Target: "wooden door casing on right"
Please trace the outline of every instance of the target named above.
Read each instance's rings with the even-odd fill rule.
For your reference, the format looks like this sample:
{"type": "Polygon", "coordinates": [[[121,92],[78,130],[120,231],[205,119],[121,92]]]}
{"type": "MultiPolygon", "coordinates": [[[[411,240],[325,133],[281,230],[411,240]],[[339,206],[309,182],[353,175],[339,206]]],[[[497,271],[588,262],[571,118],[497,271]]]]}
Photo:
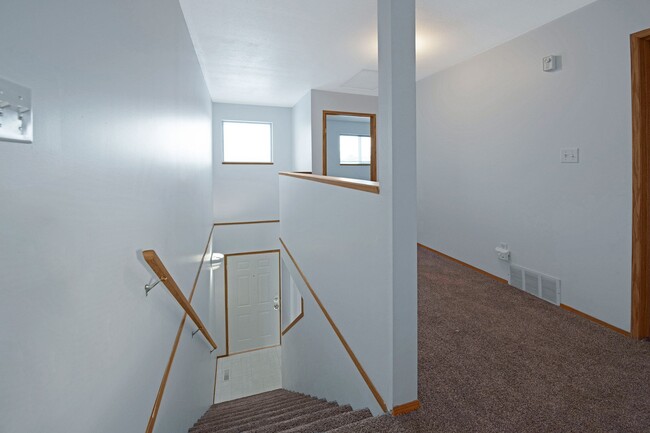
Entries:
{"type": "Polygon", "coordinates": [[[634,338],[641,339],[650,337],[650,28],[648,30],[631,35],[632,83],[633,152],[633,202],[632,243],[632,308],[631,333],[634,338]]]}

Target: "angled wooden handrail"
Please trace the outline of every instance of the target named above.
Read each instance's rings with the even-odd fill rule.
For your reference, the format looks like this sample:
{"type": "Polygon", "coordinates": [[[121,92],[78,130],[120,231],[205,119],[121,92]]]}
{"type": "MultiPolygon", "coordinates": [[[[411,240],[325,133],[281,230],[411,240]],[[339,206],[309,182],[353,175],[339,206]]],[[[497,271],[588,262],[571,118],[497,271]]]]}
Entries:
{"type": "MultiPolygon", "coordinates": [[[[158,414],[164,394],[167,382],[175,357],[176,353],[188,314],[185,312],[180,323],[174,342],[171,353],[162,378],[146,428],[145,433],[153,433],[158,414]]],[[[189,302],[191,305],[197,286],[201,271],[206,260],[211,243],[214,225],[210,231],[210,232],[193,284],[189,298],[189,302]]]]}
{"type": "Polygon", "coordinates": [[[217,345],[207,330],[207,329],[192,306],[167,270],[155,251],[151,250],[143,251],[143,255],[145,260],[163,284],[167,287],[169,291],[196,325],[209,343],[212,346],[213,350],[217,348],[217,345]]]}
{"type": "Polygon", "coordinates": [[[387,406],[379,392],[354,353],[336,324],[316,293],[309,281],[285,243],[281,237],[280,241],[285,251],[297,270],[314,299],[341,343],[366,384],[384,413],[388,412],[387,406]]]}
{"type": "Polygon", "coordinates": [[[299,314],[281,333],[282,337],[283,336],[289,332],[304,316],[304,298],[301,297],[301,309],[299,314]]]}

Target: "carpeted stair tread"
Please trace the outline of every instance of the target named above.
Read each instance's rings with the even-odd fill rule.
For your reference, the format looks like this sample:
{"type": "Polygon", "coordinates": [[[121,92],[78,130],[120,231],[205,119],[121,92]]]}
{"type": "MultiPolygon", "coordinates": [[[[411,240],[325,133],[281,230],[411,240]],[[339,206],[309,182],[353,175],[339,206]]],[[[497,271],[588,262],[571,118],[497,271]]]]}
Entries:
{"type": "Polygon", "coordinates": [[[214,404],[209,408],[206,414],[212,412],[217,409],[223,410],[243,404],[248,404],[265,402],[265,401],[277,399],[279,397],[286,396],[290,394],[298,394],[284,389],[277,389],[274,390],[251,396],[236,399],[225,402],[214,404]]]}
{"type": "Polygon", "coordinates": [[[231,401],[217,404],[211,406],[202,418],[209,416],[216,413],[230,412],[246,408],[255,407],[262,408],[273,404],[279,401],[294,398],[310,398],[302,394],[284,390],[277,390],[282,392],[273,392],[273,394],[266,395],[264,398],[248,400],[246,397],[231,401]]]}
{"type": "MultiPolygon", "coordinates": [[[[229,428],[219,428],[213,432],[222,433],[231,433],[250,432],[267,428],[271,426],[279,426],[310,413],[317,413],[334,408],[338,408],[338,406],[329,404],[327,408],[310,409],[308,408],[293,414],[292,416],[284,417],[279,416],[273,419],[259,420],[255,422],[249,423],[244,422],[238,425],[227,427],[229,428]]],[[[280,431],[285,428],[277,429],[280,427],[273,427],[273,431],[280,431]]],[[[205,431],[200,433],[206,433],[205,431]]]]}
{"type": "Polygon", "coordinates": [[[283,397],[279,397],[274,401],[269,401],[259,405],[254,402],[248,404],[244,404],[221,410],[218,408],[210,413],[203,416],[195,425],[196,426],[203,423],[217,421],[225,422],[240,418],[244,418],[255,415],[276,411],[283,408],[290,407],[305,402],[313,401],[314,398],[295,393],[283,397]]]}
{"type": "Polygon", "coordinates": [[[395,418],[389,415],[385,415],[380,417],[370,418],[370,417],[335,429],[329,430],[328,433],[406,433],[404,429],[396,422],[395,418]]]}
{"type": "Polygon", "coordinates": [[[302,394],[281,389],[214,405],[205,413],[189,431],[191,433],[346,433],[406,433],[402,430],[396,430],[390,421],[392,417],[373,418],[371,412],[367,409],[354,411],[350,405],[342,405],[302,394]]]}
{"type": "Polygon", "coordinates": [[[329,403],[324,400],[313,399],[313,401],[306,402],[291,408],[283,408],[275,411],[249,417],[245,419],[240,419],[224,423],[218,421],[204,424],[190,430],[191,433],[205,433],[245,431],[251,429],[283,421],[289,420],[297,416],[327,408],[338,407],[333,403],[329,403]]]}
{"type": "Polygon", "coordinates": [[[249,400],[249,398],[258,397],[258,395],[252,396],[213,405],[208,410],[204,415],[205,417],[215,413],[221,413],[225,411],[231,411],[238,410],[242,408],[249,408],[252,406],[261,408],[269,405],[281,400],[292,398],[310,398],[302,394],[280,389],[265,394],[263,398],[257,398],[249,400]]]}
{"type": "Polygon", "coordinates": [[[348,405],[344,406],[337,406],[330,408],[297,416],[289,420],[280,422],[270,425],[249,430],[250,432],[259,433],[271,433],[282,432],[296,427],[305,425],[324,418],[333,416],[352,411],[352,408],[348,405]]]}
{"type": "Polygon", "coordinates": [[[244,422],[253,422],[259,419],[269,419],[280,415],[289,414],[294,414],[305,408],[315,408],[322,405],[333,405],[325,400],[311,399],[311,398],[307,401],[301,401],[290,407],[283,406],[274,410],[270,410],[260,413],[248,414],[242,417],[229,418],[225,421],[217,420],[211,420],[205,421],[198,425],[195,425],[190,431],[196,431],[194,429],[198,427],[202,429],[206,427],[217,425],[222,429],[228,428],[232,426],[238,425],[244,422]]]}
{"type": "Polygon", "coordinates": [[[352,424],[368,418],[372,418],[372,413],[367,409],[354,411],[344,413],[331,417],[318,420],[306,425],[287,430],[283,433],[305,433],[328,432],[334,429],[352,424]]]}
{"type": "Polygon", "coordinates": [[[223,412],[200,420],[195,426],[206,423],[212,423],[217,422],[227,423],[238,420],[247,419],[253,416],[276,412],[279,410],[286,410],[297,405],[311,401],[310,399],[288,399],[286,400],[279,401],[272,405],[261,408],[252,407],[237,409],[233,411],[223,412]]]}

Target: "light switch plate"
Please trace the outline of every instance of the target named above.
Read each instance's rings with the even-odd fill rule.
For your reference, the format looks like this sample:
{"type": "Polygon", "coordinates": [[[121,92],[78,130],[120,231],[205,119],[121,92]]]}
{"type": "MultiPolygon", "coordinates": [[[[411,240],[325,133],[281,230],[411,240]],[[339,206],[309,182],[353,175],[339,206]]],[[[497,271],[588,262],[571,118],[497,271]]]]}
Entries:
{"type": "Polygon", "coordinates": [[[32,109],[31,90],[10,81],[0,78],[0,141],[6,141],[26,143],[32,143],[32,109]]]}
{"type": "Polygon", "coordinates": [[[561,162],[564,163],[579,163],[579,148],[567,148],[561,150],[561,162]]]}

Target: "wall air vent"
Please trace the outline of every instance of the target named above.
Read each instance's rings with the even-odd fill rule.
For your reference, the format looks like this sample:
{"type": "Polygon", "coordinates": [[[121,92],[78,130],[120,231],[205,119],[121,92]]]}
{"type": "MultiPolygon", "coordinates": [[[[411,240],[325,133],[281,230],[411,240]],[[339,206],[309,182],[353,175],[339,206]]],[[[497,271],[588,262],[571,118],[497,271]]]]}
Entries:
{"type": "Polygon", "coordinates": [[[559,279],[552,277],[518,266],[510,264],[510,277],[509,284],[512,286],[529,293],[555,305],[560,305],[561,284],[559,279]]]}

